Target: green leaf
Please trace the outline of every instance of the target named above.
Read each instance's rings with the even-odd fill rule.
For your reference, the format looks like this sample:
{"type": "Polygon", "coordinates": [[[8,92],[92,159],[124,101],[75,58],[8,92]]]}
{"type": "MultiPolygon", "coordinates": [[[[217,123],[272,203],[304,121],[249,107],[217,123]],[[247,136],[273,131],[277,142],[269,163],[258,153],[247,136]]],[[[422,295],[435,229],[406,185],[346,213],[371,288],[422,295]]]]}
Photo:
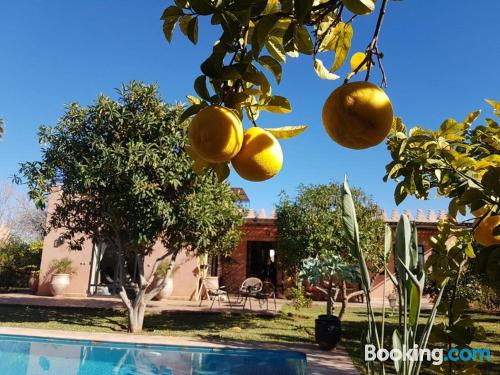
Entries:
{"type": "Polygon", "coordinates": [[[176,6],[171,6],[167,8],[166,8],[161,17],[161,20],[166,20],[169,18],[176,18],[176,19],[184,14],[182,10],[176,6]]]}
{"type": "Polygon", "coordinates": [[[276,14],[272,14],[263,17],[257,24],[254,29],[252,37],[252,51],[253,55],[257,58],[265,44],[268,39],[269,34],[271,30],[279,19],[279,16],[275,15],[276,14]]]}
{"type": "Polygon", "coordinates": [[[258,57],[258,62],[267,69],[272,72],[278,84],[280,83],[282,75],[282,68],[280,64],[277,60],[270,56],[266,55],[258,57]]]}
{"type": "Polygon", "coordinates": [[[221,182],[227,179],[230,173],[230,171],[228,163],[219,163],[214,166],[215,174],[216,172],[219,182],[221,182]]]}
{"type": "Polygon", "coordinates": [[[361,283],[364,293],[368,294],[370,290],[370,284],[371,284],[368,270],[362,249],[360,245],[359,230],[353,198],[346,178],[345,178],[342,191],[342,216],[346,237],[345,237],[348,244],[354,257],[358,260],[358,264],[360,268],[361,283]]]}
{"type": "Polygon", "coordinates": [[[267,40],[265,45],[267,50],[274,58],[282,63],[286,63],[286,53],[281,43],[279,38],[274,36],[272,36],[267,40]]]}
{"type": "Polygon", "coordinates": [[[200,75],[200,76],[196,78],[194,84],[194,88],[196,92],[201,98],[206,100],[210,100],[210,96],[211,97],[206,85],[206,76],[204,75],[200,75]]]}
{"type": "Polygon", "coordinates": [[[409,278],[410,284],[405,286],[409,289],[409,309],[408,316],[410,325],[416,327],[420,313],[422,299],[422,295],[424,280],[420,281],[415,276],[404,263],[401,259],[398,259],[404,271],[409,278]]]}
{"type": "Polygon", "coordinates": [[[280,96],[272,96],[263,104],[257,105],[258,109],[265,110],[269,112],[283,114],[291,112],[291,105],[287,98],[280,96]]]}
{"type": "Polygon", "coordinates": [[[180,16],[171,16],[173,17],[168,17],[164,20],[163,25],[163,32],[166,39],[169,43],[171,42],[174,29],[176,24],[179,17],[180,16]]]}
{"type": "Polygon", "coordinates": [[[403,181],[399,183],[398,184],[395,189],[395,201],[396,205],[398,205],[407,197],[408,193],[405,186],[405,182],[403,181]]]}
{"type": "Polygon", "coordinates": [[[179,27],[181,31],[184,35],[188,36],[188,25],[191,20],[192,20],[192,16],[188,15],[186,15],[179,18],[179,27]]]}
{"type": "Polygon", "coordinates": [[[295,43],[299,52],[305,54],[309,55],[313,53],[314,47],[310,34],[306,27],[302,24],[298,24],[295,28],[294,39],[295,39],[295,43]]]}
{"type": "Polygon", "coordinates": [[[335,56],[334,64],[330,70],[333,72],[339,69],[344,63],[350,50],[353,33],[352,27],[350,23],[346,24],[340,22],[335,29],[338,29],[338,34],[335,40],[334,48],[335,56]]]}
{"type": "Polygon", "coordinates": [[[223,64],[223,60],[225,56],[226,52],[223,48],[214,48],[213,52],[200,66],[201,70],[206,76],[211,77],[218,77],[222,70],[223,64]]]}
{"type": "Polygon", "coordinates": [[[303,0],[299,1],[295,1],[295,9],[294,9],[296,17],[298,22],[302,24],[308,19],[313,5],[314,0],[303,0]]]}
{"type": "Polygon", "coordinates": [[[259,71],[254,71],[252,72],[246,72],[243,77],[245,80],[254,84],[260,86],[261,95],[265,96],[270,94],[271,90],[271,87],[269,81],[268,82],[266,75],[259,71]]]}
{"type": "Polygon", "coordinates": [[[291,22],[288,27],[285,31],[283,35],[283,45],[284,49],[288,54],[288,52],[292,52],[296,50],[295,39],[294,41],[296,24],[295,22],[291,22]]]}
{"type": "MultiPolygon", "coordinates": [[[[399,351],[403,352],[402,340],[401,336],[397,328],[393,331],[392,338],[392,348],[399,351]]],[[[394,361],[394,366],[396,370],[396,374],[397,372],[399,374],[402,367],[402,358],[398,359],[400,360],[394,361]]]]}
{"type": "Polygon", "coordinates": [[[337,75],[333,73],[332,73],[326,68],[321,60],[315,57],[314,62],[314,68],[318,76],[322,79],[331,80],[335,80],[340,78],[341,77],[337,75]]]}
{"type": "Polygon", "coordinates": [[[383,226],[385,227],[384,240],[384,261],[386,265],[389,261],[391,256],[392,248],[392,232],[390,227],[386,224],[383,226]]]}
{"type": "Polygon", "coordinates": [[[308,126],[306,125],[301,125],[299,126],[287,126],[276,128],[265,128],[264,130],[268,131],[272,134],[278,139],[289,139],[294,137],[297,136],[302,133],[306,130],[308,126]]]}
{"type": "Polygon", "coordinates": [[[187,35],[190,41],[194,44],[196,44],[198,40],[198,19],[199,18],[195,17],[194,18],[190,20],[187,26],[187,35]]]}
{"type": "Polygon", "coordinates": [[[412,234],[410,221],[406,215],[402,215],[396,227],[395,250],[395,265],[397,272],[400,277],[402,277],[406,274],[402,268],[402,265],[409,269],[411,260],[410,257],[410,252],[411,234],[412,234]]]}
{"type": "Polygon", "coordinates": [[[211,1],[207,0],[190,0],[190,4],[194,11],[199,14],[202,15],[208,15],[212,13],[216,10],[212,5],[211,1]]]}
{"type": "Polygon", "coordinates": [[[189,107],[181,114],[179,118],[179,122],[183,122],[184,121],[191,116],[194,115],[207,106],[205,103],[201,103],[203,104],[194,104],[189,107]]]}

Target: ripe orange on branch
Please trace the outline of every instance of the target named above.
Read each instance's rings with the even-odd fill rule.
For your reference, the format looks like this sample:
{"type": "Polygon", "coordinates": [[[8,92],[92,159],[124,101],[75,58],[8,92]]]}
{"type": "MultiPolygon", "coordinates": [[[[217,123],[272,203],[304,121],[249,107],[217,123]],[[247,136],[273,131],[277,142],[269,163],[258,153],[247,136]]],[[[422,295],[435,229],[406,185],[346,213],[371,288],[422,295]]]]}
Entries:
{"type": "Polygon", "coordinates": [[[391,102],[385,92],[379,87],[369,82],[360,81],[344,84],[332,92],[324,104],[322,115],[324,128],[333,140],[344,147],[355,149],[365,149],[376,145],[383,141],[390,131],[393,119],[393,110],[391,102]]]}
{"type": "Polygon", "coordinates": [[[500,235],[493,235],[493,231],[496,227],[500,225],[500,216],[490,216],[485,218],[481,221],[477,227],[474,232],[474,238],[476,242],[484,246],[489,246],[496,245],[500,244],[500,235]]]}
{"type": "Polygon", "coordinates": [[[231,110],[221,106],[211,106],[204,108],[195,115],[191,121],[188,131],[189,141],[195,153],[205,160],[211,163],[222,163],[231,160],[241,149],[243,142],[243,128],[240,118],[231,110]]]}
{"type": "Polygon", "coordinates": [[[269,179],[276,175],[281,169],[283,162],[283,155],[281,147],[276,137],[267,130],[257,127],[252,127],[245,132],[242,149],[231,161],[234,168],[241,177],[248,180],[257,182],[269,179]]]}

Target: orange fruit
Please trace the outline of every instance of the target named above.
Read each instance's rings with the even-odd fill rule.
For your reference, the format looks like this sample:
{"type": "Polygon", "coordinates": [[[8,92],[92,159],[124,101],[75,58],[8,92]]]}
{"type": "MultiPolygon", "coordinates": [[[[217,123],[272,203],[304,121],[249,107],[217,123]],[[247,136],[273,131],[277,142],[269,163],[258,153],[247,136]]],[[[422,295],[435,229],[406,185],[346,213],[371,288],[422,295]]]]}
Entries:
{"type": "Polygon", "coordinates": [[[485,215],[489,211],[491,207],[489,205],[485,205],[485,206],[479,208],[473,211],[471,211],[471,214],[476,217],[481,217],[485,215]]]}
{"type": "Polygon", "coordinates": [[[372,83],[361,81],[342,85],[332,92],[324,104],[322,115],[324,128],[332,139],[339,144],[345,147],[355,149],[364,149],[377,145],[385,139],[391,129],[393,118],[393,110],[392,105],[388,97],[382,89],[372,83]]]}
{"type": "Polygon", "coordinates": [[[242,145],[244,132],[241,121],[237,115],[229,109],[221,106],[209,106],[198,112],[191,121],[188,131],[189,140],[194,152],[207,162],[214,163],[221,163],[226,162],[233,158],[240,150],[242,145]]]}
{"type": "Polygon", "coordinates": [[[270,132],[258,127],[252,127],[245,132],[242,149],[231,161],[234,168],[239,175],[243,178],[250,181],[263,181],[271,178],[279,172],[283,163],[283,155],[281,147],[277,139],[270,132]]]}
{"type": "Polygon", "coordinates": [[[496,227],[500,225],[500,216],[498,215],[496,216],[491,216],[484,218],[476,228],[473,235],[476,242],[484,246],[490,246],[500,244],[500,235],[494,236],[492,232],[496,227]]]}

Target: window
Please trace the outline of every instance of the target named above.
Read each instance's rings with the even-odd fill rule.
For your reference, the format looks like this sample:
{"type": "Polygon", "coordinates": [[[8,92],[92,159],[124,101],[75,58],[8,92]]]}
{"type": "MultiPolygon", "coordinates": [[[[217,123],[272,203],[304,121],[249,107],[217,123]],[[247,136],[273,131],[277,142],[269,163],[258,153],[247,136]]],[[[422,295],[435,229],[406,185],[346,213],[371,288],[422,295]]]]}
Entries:
{"type": "Polygon", "coordinates": [[[418,258],[419,264],[423,267],[425,263],[424,253],[424,249],[423,245],[418,245],[418,258]]]}
{"type": "Polygon", "coordinates": [[[208,275],[211,276],[218,276],[218,256],[209,256],[208,259],[208,275]]]}

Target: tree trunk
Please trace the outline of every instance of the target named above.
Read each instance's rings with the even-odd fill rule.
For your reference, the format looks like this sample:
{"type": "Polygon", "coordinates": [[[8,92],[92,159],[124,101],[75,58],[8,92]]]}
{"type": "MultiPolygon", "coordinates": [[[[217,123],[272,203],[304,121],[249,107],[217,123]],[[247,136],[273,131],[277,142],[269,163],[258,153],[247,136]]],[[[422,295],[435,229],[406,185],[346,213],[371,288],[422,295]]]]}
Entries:
{"type": "Polygon", "coordinates": [[[347,287],[345,280],[342,280],[341,283],[341,309],[339,313],[339,319],[342,320],[343,314],[344,316],[348,304],[347,287]]]}
{"type": "Polygon", "coordinates": [[[327,295],[327,302],[326,306],[327,310],[327,316],[331,316],[333,312],[332,289],[333,291],[333,277],[330,277],[328,284],[327,295]]]}
{"type": "Polygon", "coordinates": [[[146,306],[144,295],[143,296],[143,301],[133,301],[138,304],[131,307],[133,308],[128,309],[129,325],[129,333],[138,333],[142,331],[146,306]]]}

